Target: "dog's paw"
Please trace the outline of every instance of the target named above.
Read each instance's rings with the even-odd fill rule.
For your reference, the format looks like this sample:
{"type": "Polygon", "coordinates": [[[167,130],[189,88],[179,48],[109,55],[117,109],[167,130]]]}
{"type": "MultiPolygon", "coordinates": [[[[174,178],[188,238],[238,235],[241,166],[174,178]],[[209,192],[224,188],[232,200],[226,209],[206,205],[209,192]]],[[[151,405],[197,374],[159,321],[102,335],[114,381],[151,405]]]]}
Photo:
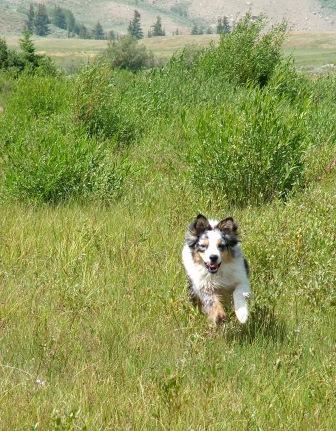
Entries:
{"type": "Polygon", "coordinates": [[[224,323],[227,319],[227,316],[225,312],[223,311],[222,311],[218,313],[217,314],[215,322],[216,325],[220,325],[224,323]]]}
{"type": "Polygon", "coordinates": [[[245,307],[240,307],[239,309],[235,310],[236,315],[238,320],[240,323],[245,324],[247,322],[248,318],[248,309],[245,307]]]}
{"type": "Polygon", "coordinates": [[[216,309],[209,313],[209,318],[213,325],[218,326],[222,324],[227,320],[227,316],[224,310],[220,310],[216,309]]]}

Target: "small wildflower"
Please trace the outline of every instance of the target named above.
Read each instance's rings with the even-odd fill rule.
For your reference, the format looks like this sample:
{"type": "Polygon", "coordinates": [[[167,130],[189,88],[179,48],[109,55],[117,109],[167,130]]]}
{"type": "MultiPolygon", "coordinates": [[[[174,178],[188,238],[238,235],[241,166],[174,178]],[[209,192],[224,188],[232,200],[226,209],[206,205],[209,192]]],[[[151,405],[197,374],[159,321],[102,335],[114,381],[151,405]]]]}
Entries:
{"type": "Polygon", "coordinates": [[[35,383],[39,386],[42,387],[46,385],[46,381],[40,378],[36,379],[35,383]]]}

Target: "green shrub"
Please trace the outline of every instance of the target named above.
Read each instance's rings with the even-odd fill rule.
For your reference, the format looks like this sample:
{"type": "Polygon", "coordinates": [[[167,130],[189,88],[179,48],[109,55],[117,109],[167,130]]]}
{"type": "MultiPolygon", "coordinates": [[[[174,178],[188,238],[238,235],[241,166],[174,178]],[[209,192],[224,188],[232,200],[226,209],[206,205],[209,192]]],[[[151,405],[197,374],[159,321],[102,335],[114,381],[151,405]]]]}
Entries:
{"type": "Polygon", "coordinates": [[[304,119],[304,113],[300,112],[287,102],[267,91],[252,90],[236,95],[235,103],[224,103],[220,109],[204,109],[197,113],[189,130],[194,127],[195,131],[188,134],[190,142],[188,157],[191,179],[196,188],[203,191],[211,197],[220,198],[232,205],[240,205],[254,204],[271,200],[276,197],[286,197],[296,184],[300,182],[303,172],[303,156],[309,144],[304,119]]]}
{"type": "Polygon", "coordinates": [[[145,46],[140,45],[136,39],[130,36],[124,36],[117,40],[110,41],[102,57],[112,68],[129,70],[133,72],[152,67],[154,63],[154,58],[152,53],[147,50],[145,46]]]}
{"type": "Polygon", "coordinates": [[[112,138],[119,146],[124,147],[133,142],[138,132],[138,127],[132,114],[138,107],[135,100],[131,101],[127,96],[133,87],[137,82],[136,78],[132,73],[125,71],[114,71],[106,65],[97,64],[84,70],[77,80],[75,89],[74,112],[76,121],[83,125],[91,136],[100,136],[104,138],[112,138]]]}
{"type": "MultiPolygon", "coordinates": [[[[82,136],[78,136],[78,131],[64,131],[62,125],[48,119],[36,121],[29,127],[17,135],[7,147],[4,163],[5,186],[9,195],[21,199],[32,199],[44,202],[55,202],[64,200],[74,195],[83,193],[90,187],[91,173],[95,169],[99,156],[97,143],[82,136]]],[[[60,124],[65,119],[60,118],[60,124]]]]}
{"type": "Polygon", "coordinates": [[[7,196],[25,200],[55,203],[74,198],[82,199],[91,196],[97,196],[105,200],[117,198],[120,194],[124,180],[128,172],[127,158],[117,158],[108,144],[89,137],[79,129],[70,126],[64,127],[67,119],[61,116],[51,119],[44,119],[36,121],[30,127],[18,134],[6,148],[3,163],[4,184],[7,196]]]}
{"type": "MultiPolygon", "coordinates": [[[[109,199],[133,171],[141,172],[134,181],[138,184],[142,183],[141,176],[145,170],[160,167],[155,178],[160,178],[161,173],[178,181],[191,184],[206,197],[227,197],[228,202],[235,205],[257,204],[277,197],[286,198],[297,186],[304,186],[322,173],[316,165],[310,170],[312,158],[323,151],[323,163],[327,164],[336,139],[336,115],[334,95],[335,79],[330,77],[310,79],[297,72],[291,59],[283,57],[280,48],[285,26],[278,26],[266,32],[263,20],[254,21],[247,17],[239,23],[231,34],[222,37],[219,46],[202,49],[189,48],[176,55],[162,68],[136,73],[125,70],[117,70],[106,61],[99,61],[83,70],[75,81],[61,77],[21,75],[7,104],[4,116],[0,121],[3,156],[9,162],[6,173],[6,183],[12,194],[19,195],[14,185],[20,183],[23,191],[24,176],[32,177],[33,165],[43,164],[50,145],[50,163],[35,171],[50,177],[45,186],[32,186],[29,190],[44,189],[41,200],[57,200],[88,193],[109,199]],[[69,168],[71,180],[66,178],[67,158],[72,162],[77,158],[79,165],[69,168]],[[19,176],[19,154],[27,159],[20,168],[26,174],[19,176]],[[38,128],[45,130],[46,140],[38,135],[38,128]],[[52,174],[60,180],[50,187],[52,174]],[[29,135],[33,137],[32,149],[28,150],[29,135]],[[57,155],[55,141],[63,150],[57,155]],[[57,186],[65,181],[70,187],[57,186]],[[55,125],[54,134],[48,124],[55,125]]],[[[41,183],[40,177],[26,183],[41,183]]]]}
{"type": "Polygon", "coordinates": [[[17,83],[13,88],[10,99],[8,100],[7,107],[8,114],[7,121],[11,120],[16,121],[20,118],[21,120],[27,119],[31,122],[31,119],[43,116],[47,117],[57,113],[70,111],[72,99],[72,89],[71,82],[65,80],[59,77],[45,76],[37,76],[21,75],[17,83]]]}
{"type": "Polygon", "coordinates": [[[35,75],[33,74],[56,76],[58,73],[55,63],[51,59],[51,58],[44,55],[40,55],[36,54],[36,50],[31,38],[31,34],[27,31],[24,31],[20,40],[20,51],[9,49],[5,40],[0,38],[0,70],[10,71],[17,76],[23,73],[30,75],[35,75]]]}
{"type": "Polygon", "coordinates": [[[128,171],[127,157],[119,157],[115,154],[113,143],[94,139],[87,134],[84,128],[74,124],[71,111],[72,103],[71,83],[63,78],[22,76],[15,83],[12,95],[6,106],[5,114],[0,117],[0,143],[2,150],[3,192],[7,197],[44,202],[59,202],[76,197],[80,198],[104,194],[104,200],[117,197],[128,171]]]}
{"type": "Polygon", "coordinates": [[[200,65],[206,75],[213,74],[222,76],[225,79],[240,85],[245,85],[251,83],[255,83],[262,87],[266,85],[270,79],[276,67],[283,60],[282,45],[284,40],[286,28],[285,24],[278,25],[274,27],[269,31],[265,31],[266,24],[265,19],[261,18],[257,20],[253,20],[250,15],[246,15],[236,26],[231,33],[221,35],[219,46],[205,51],[203,56],[200,61],[200,65]]]}

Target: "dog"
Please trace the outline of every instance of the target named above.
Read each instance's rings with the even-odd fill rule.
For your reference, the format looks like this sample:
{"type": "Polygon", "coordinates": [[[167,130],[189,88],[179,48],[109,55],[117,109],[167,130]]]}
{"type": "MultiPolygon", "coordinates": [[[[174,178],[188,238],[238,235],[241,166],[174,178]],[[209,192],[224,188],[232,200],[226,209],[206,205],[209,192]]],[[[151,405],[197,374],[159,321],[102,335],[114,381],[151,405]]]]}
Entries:
{"type": "Polygon", "coordinates": [[[251,295],[249,279],[249,267],[241,249],[238,234],[238,226],[232,217],[227,217],[221,221],[209,220],[200,213],[189,226],[186,233],[185,242],[182,253],[182,260],[189,282],[189,291],[192,302],[200,308],[208,317],[213,324],[217,325],[225,321],[227,317],[223,307],[223,301],[229,294],[233,299],[235,313],[239,322],[243,324],[247,322],[249,313],[247,300],[251,295]]]}

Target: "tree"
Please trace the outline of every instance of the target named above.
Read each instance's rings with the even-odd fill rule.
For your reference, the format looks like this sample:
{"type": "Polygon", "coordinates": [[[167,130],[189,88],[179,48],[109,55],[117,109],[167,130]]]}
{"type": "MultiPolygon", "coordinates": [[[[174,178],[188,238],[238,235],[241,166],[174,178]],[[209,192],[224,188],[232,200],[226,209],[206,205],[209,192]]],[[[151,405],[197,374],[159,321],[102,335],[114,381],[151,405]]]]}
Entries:
{"type": "Polygon", "coordinates": [[[150,37],[163,36],[165,36],[165,31],[162,27],[161,17],[159,16],[157,16],[156,22],[151,26],[152,30],[152,31],[148,32],[150,33],[150,37]]]}
{"type": "Polygon", "coordinates": [[[71,10],[65,9],[64,10],[66,26],[65,28],[66,28],[68,32],[68,36],[71,34],[76,33],[76,26],[78,27],[76,23],[76,20],[71,10]]]}
{"type": "Polygon", "coordinates": [[[217,27],[216,32],[217,30],[217,34],[226,34],[230,32],[231,30],[228,18],[225,15],[223,18],[219,18],[218,20],[217,27]]]}
{"type": "Polygon", "coordinates": [[[136,10],[134,12],[134,16],[132,21],[130,21],[128,28],[128,34],[134,38],[137,39],[142,39],[144,36],[141,26],[141,22],[140,21],[141,17],[140,13],[136,10]]]}
{"type": "Polygon", "coordinates": [[[93,38],[97,40],[101,40],[106,39],[106,36],[102,26],[99,21],[98,21],[93,30],[93,38]]]}
{"type": "Polygon", "coordinates": [[[192,28],[191,31],[191,35],[198,35],[199,33],[198,25],[195,23],[192,28]]]}
{"type": "Polygon", "coordinates": [[[204,34],[204,28],[202,26],[198,26],[195,22],[191,30],[191,34],[194,35],[199,35],[204,34]]]}
{"type": "Polygon", "coordinates": [[[67,25],[66,21],[66,17],[63,9],[56,5],[52,12],[51,17],[51,23],[59,28],[64,29],[66,29],[67,25]]]}
{"type": "Polygon", "coordinates": [[[27,30],[28,30],[32,33],[34,30],[35,13],[33,4],[31,3],[29,7],[29,9],[27,15],[27,19],[25,23],[27,30]]]}
{"type": "Polygon", "coordinates": [[[231,29],[228,18],[225,15],[223,18],[223,33],[225,34],[230,33],[231,29]]]}
{"type": "Polygon", "coordinates": [[[24,30],[22,36],[22,37],[19,42],[22,53],[22,58],[25,64],[25,65],[29,65],[33,68],[37,68],[39,60],[39,56],[36,54],[36,50],[32,40],[31,38],[31,34],[28,30],[24,30]]]}
{"type": "Polygon", "coordinates": [[[35,33],[40,36],[44,36],[48,34],[49,32],[49,18],[47,12],[46,6],[43,4],[38,4],[38,8],[36,13],[35,16],[34,23],[35,33]]]}
{"type": "Polygon", "coordinates": [[[104,52],[103,57],[113,68],[126,69],[134,72],[146,68],[153,66],[153,54],[143,46],[139,46],[138,41],[133,37],[128,35],[120,38],[118,41],[110,41],[107,50],[104,52]]]}
{"type": "Polygon", "coordinates": [[[8,60],[9,52],[7,44],[5,40],[1,38],[0,39],[0,69],[6,69],[8,65],[8,60]]]}
{"type": "Polygon", "coordinates": [[[114,41],[118,39],[118,37],[117,33],[116,33],[112,30],[110,30],[107,35],[107,39],[110,41],[114,41]]]}
{"type": "Polygon", "coordinates": [[[86,26],[82,24],[79,27],[79,32],[78,34],[81,39],[90,39],[90,35],[88,30],[86,26]]]}

